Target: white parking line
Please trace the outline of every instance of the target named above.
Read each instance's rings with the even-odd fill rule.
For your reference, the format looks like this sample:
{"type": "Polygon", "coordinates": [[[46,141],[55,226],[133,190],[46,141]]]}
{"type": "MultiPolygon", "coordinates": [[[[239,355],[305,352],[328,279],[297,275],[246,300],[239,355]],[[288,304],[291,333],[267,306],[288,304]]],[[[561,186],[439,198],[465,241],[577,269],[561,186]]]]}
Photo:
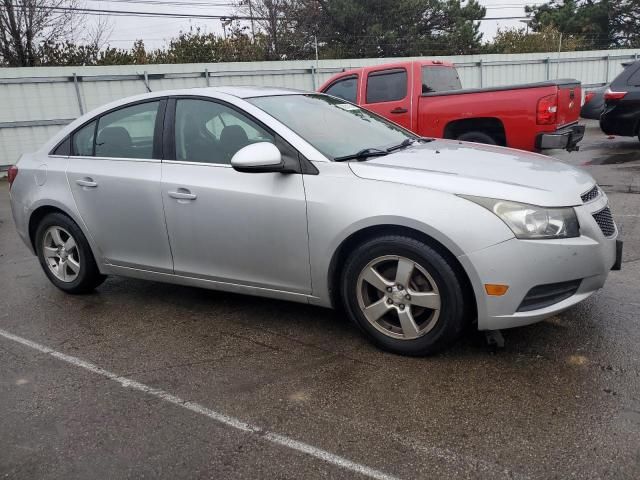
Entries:
{"type": "Polygon", "coordinates": [[[196,413],[200,414],[225,425],[247,433],[254,434],[265,440],[306,454],[347,470],[358,473],[364,476],[379,480],[399,480],[395,477],[390,475],[305,443],[293,439],[286,436],[263,430],[259,427],[244,422],[236,418],[222,414],[197,403],[184,400],[163,390],[154,388],[133,380],[118,375],[86,361],[54,350],[50,348],[0,329],[0,336],[54,357],[58,359],[102,376],[119,383],[124,387],[137,390],[196,413]]]}

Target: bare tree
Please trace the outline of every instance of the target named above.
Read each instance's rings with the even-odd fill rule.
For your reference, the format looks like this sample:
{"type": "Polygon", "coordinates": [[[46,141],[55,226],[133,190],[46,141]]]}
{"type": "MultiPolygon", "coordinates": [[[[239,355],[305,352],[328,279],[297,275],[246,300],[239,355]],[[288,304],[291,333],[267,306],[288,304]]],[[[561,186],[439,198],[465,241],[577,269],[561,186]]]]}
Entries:
{"type": "Polygon", "coordinates": [[[299,0],[239,0],[237,6],[240,13],[251,17],[251,31],[255,39],[257,31],[267,38],[267,53],[268,59],[289,59],[296,58],[299,54],[301,40],[296,29],[296,22],[291,14],[295,11],[298,6],[299,0]]]}
{"type": "Polygon", "coordinates": [[[38,46],[43,42],[57,43],[71,37],[77,12],[73,10],[77,5],[76,0],[0,0],[0,63],[10,66],[33,66],[37,64],[37,56],[38,46]]]}
{"type": "Polygon", "coordinates": [[[100,15],[94,24],[90,25],[85,28],[85,34],[83,40],[83,44],[94,46],[99,50],[101,50],[106,47],[108,43],[114,28],[114,25],[112,21],[109,17],[100,15]]]}

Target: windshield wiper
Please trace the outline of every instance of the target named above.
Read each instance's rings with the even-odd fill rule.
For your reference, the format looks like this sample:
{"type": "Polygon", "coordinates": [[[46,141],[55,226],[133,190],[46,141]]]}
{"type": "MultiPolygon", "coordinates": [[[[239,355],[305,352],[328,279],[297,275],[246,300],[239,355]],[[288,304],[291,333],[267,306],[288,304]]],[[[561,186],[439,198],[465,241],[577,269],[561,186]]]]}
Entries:
{"type": "Polygon", "coordinates": [[[390,147],[386,149],[387,152],[391,152],[405,148],[412,145],[416,140],[411,138],[408,138],[404,140],[404,141],[397,145],[390,147]]]}
{"type": "Polygon", "coordinates": [[[339,162],[350,160],[356,160],[360,161],[364,160],[369,157],[382,156],[386,155],[390,152],[376,148],[366,148],[357,152],[357,153],[334,158],[334,161],[339,162]]]}

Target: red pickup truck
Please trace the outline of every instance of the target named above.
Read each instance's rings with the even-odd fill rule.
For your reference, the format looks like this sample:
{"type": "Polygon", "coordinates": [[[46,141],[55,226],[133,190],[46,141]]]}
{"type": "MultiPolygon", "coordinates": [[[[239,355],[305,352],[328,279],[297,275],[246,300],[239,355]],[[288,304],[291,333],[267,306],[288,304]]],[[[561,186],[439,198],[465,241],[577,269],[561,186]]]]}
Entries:
{"type": "Polygon", "coordinates": [[[458,73],[452,63],[435,60],[420,60],[372,66],[345,71],[334,76],[321,86],[320,91],[360,105],[389,119],[423,136],[446,138],[500,145],[531,151],[547,149],[578,150],[577,144],[584,136],[584,125],[578,125],[581,103],[581,83],[573,79],[549,81],[511,86],[476,89],[462,89],[458,73]]]}

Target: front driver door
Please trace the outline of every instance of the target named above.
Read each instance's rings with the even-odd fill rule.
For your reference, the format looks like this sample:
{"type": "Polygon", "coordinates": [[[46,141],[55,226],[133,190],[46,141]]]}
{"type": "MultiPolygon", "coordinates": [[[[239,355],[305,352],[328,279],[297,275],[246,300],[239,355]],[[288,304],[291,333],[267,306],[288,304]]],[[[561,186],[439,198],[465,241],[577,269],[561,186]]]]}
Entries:
{"type": "Polygon", "coordinates": [[[180,98],[169,102],[167,137],[174,140],[168,150],[176,150],[168,155],[174,160],[164,160],[162,166],[162,193],[169,236],[176,274],[228,283],[306,294],[311,292],[305,195],[302,174],[242,173],[233,169],[230,164],[232,155],[248,144],[261,141],[280,142],[271,132],[238,110],[225,104],[199,98],[180,98]]]}

